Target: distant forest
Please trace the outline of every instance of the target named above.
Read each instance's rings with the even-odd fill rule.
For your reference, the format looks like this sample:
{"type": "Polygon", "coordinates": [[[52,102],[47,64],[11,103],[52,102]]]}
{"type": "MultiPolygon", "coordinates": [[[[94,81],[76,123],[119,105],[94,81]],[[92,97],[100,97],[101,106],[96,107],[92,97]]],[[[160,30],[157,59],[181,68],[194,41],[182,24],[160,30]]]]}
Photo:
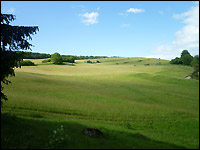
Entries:
{"type": "Polygon", "coordinates": [[[40,53],[27,52],[23,52],[23,58],[26,59],[40,59],[49,58],[52,56],[50,54],[40,53]]]}
{"type": "MultiPolygon", "coordinates": [[[[38,59],[51,58],[51,56],[52,55],[43,53],[27,52],[23,52],[23,59],[38,59]]],[[[81,56],[65,55],[60,55],[62,56],[64,60],[69,58],[72,59],[76,60],[85,59],[92,59],[105,58],[109,58],[106,56],[81,56]]]]}

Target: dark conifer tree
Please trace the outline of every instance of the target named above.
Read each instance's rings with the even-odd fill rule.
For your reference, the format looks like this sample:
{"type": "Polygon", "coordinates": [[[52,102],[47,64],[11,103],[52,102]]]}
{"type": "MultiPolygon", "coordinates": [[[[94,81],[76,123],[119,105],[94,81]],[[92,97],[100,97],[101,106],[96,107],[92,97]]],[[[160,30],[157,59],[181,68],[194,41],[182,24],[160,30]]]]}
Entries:
{"type": "Polygon", "coordinates": [[[14,20],[15,20],[15,16],[11,14],[1,14],[1,51],[0,55],[1,59],[1,72],[0,76],[1,82],[1,104],[3,103],[3,99],[7,101],[7,96],[2,92],[3,88],[2,84],[7,84],[11,82],[8,79],[9,76],[13,76],[15,75],[14,70],[15,67],[21,67],[19,62],[22,60],[22,52],[19,52],[19,50],[26,50],[31,49],[32,44],[31,44],[27,41],[32,39],[31,35],[34,35],[39,30],[38,26],[13,26],[9,24],[14,20]]]}

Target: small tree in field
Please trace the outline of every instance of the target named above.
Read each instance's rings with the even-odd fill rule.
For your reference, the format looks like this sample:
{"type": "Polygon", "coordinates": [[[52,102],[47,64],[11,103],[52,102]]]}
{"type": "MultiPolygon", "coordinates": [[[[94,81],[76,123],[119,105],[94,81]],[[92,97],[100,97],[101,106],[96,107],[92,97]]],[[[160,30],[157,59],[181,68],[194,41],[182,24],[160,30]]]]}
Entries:
{"type": "Polygon", "coordinates": [[[62,56],[58,53],[57,52],[52,55],[51,56],[51,62],[54,64],[62,64],[63,62],[62,56]]]}

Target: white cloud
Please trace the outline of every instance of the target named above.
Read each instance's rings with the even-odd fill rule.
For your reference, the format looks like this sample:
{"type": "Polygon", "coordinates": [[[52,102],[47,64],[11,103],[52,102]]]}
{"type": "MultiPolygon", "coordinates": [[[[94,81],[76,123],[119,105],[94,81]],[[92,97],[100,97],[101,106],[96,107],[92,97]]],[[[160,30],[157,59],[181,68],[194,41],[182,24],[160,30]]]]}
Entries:
{"type": "Polygon", "coordinates": [[[180,18],[185,25],[185,26],[178,30],[175,34],[175,40],[170,42],[166,44],[162,44],[158,45],[152,53],[154,53],[154,56],[162,56],[163,60],[165,58],[169,58],[171,59],[176,57],[180,57],[180,54],[182,50],[187,49],[193,56],[195,55],[199,55],[199,6],[197,5],[195,5],[186,12],[179,14],[173,15],[174,18],[179,20],[180,18]]]}
{"type": "Polygon", "coordinates": [[[139,13],[144,12],[144,9],[132,8],[129,9],[125,11],[127,12],[119,13],[120,16],[128,16],[128,13],[139,13]]]}
{"type": "Polygon", "coordinates": [[[131,27],[130,26],[130,24],[121,24],[120,27],[125,28],[131,27]]]}
{"type": "Polygon", "coordinates": [[[130,13],[128,12],[139,13],[144,12],[144,10],[142,9],[135,8],[131,8],[126,11],[127,12],[130,13]]]}
{"type": "Polygon", "coordinates": [[[171,60],[172,58],[179,57],[180,54],[182,50],[180,49],[176,49],[175,51],[175,48],[171,42],[170,43],[166,43],[157,45],[158,46],[154,49],[156,50],[153,50],[151,55],[145,57],[150,58],[163,58],[161,59],[171,60]]]}
{"type": "Polygon", "coordinates": [[[100,10],[100,7],[99,7],[97,8],[96,9],[96,10],[100,10]]]}
{"type": "Polygon", "coordinates": [[[98,19],[99,13],[97,12],[93,12],[89,13],[87,12],[84,14],[79,15],[83,18],[82,23],[84,23],[86,25],[90,25],[98,23],[97,17],[98,19]]]}

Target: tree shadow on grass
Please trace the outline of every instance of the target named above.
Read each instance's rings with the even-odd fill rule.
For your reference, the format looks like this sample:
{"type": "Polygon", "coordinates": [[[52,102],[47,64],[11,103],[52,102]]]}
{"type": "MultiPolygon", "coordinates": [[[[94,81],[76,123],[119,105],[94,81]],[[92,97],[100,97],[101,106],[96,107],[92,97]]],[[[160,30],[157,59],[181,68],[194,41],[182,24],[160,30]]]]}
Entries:
{"type": "Polygon", "coordinates": [[[34,116],[34,118],[23,118],[17,117],[8,113],[3,113],[5,114],[1,114],[1,149],[30,149],[57,148],[82,149],[140,149],[185,149],[184,147],[158,141],[153,140],[138,133],[137,134],[133,134],[125,132],[121,132],[114,130],[110,130],[106,128],[100,128],[104,135],[99,138],[94,138],[83,135],[82,130],[85,128],[94,128],[90,126],[85,126],[81,124],[75,123],[71,121],[63,122],[58,122],[42,120],[43,117],[41,115],[40,117],[34,116]],[[55,129],[59,128],[62,124],[64,128],[64,134],[62,135],[67,135],[63,142],[56,145],[50,145],[50,137],[55,131],[55,129]]]}

